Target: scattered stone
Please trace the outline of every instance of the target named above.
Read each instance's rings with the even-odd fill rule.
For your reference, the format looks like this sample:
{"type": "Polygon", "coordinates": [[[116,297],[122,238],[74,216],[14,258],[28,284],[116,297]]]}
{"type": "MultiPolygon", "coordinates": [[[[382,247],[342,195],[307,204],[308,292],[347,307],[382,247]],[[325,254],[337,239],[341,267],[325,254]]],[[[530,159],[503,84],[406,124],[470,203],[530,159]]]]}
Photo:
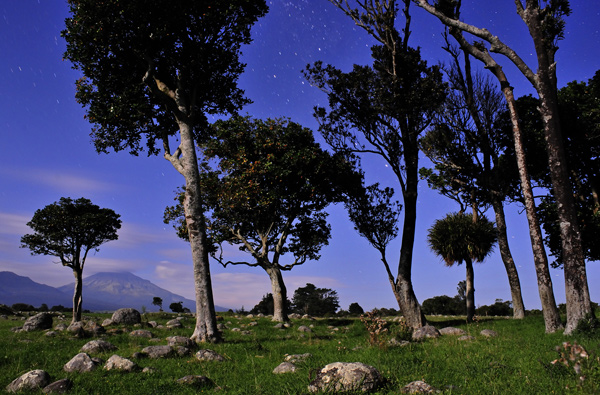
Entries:
{"type": "Polygon", "coordinates": [[[45,336],[50,337],[54,337],[58,334],[57,333],[56,331],[49,331],[45,333],[45,336]]]}
{"type": "Polygon", "coordinates": [[[176,353],[173,348],[167,345],[160,346],[149,346],[142,349],[141,353],[147,355],[148,357],[153,359],[164,358],[172,356],[176,353]]]}
{"type": "Polygon", "coordinates": [[[46,394],[60,394],[67,393],[73,387],[73,383],[70,379],[66,378],[54,382],[44,387],[42,392],[46,394]]]}
{"type": "Polygon", "coordinates": [[[24,324],[22,329],[26,332],[49,329],[52,328],[53,321],[51,313],[43,312],[35,315],[27,319],[24,324]]]}
{"type": "Polygon", "coordinates": [[[298,327],[298,331],[303,332],[310,333],[312,332],[311,328],[308,327],[304,325],[302,325],[298,327]]]}
{"type": "Polygon", "coordinates": [[[413,381],[402,388],[401,392],[409,394],[428,394],[435,393],[438,391],[424,381],[413,381]]]}
{"type": "Polygon", "coordinates": [[[183,328],[183,325],[179,319],[174,319],[172,320],[171,320],[166,323],[166,327],[170,329],[181,328],[183,328]]]}
{"type": "Polygon", "coordinates": [[[139,329],[135,330],[133,330],[129,335],[133,337],[139,337],[148,338],[152,338],[153,336],[151,332],[147,330],[139,329]]]}
{"type": "Polygon", "coordinates": [[[274,374],[292,373],[296,371],[298,369],[297,368],[293,363],[289,362],[282,362],[281,364],[276,367],[273,371],[274,374]]]}
{"type": "Polygon", "coordinates": [[[166,338],[167,342],[168,345],[173,347],[174,346],[183,346],[189,348],[193,348],[196,344],[194,341],[187,337],[181,336],[172,336],[166,338]]]}
{"type": "Polygon", "coordinates": [[[287,355],[284,360],[286,362],[296,363],[299,362],[305,362],[308,358],[312,357],[312,354],[308,353],[303,353],[305,354],[297,354],[287,355]]]}
{"type": "Polygon", "coordinates": [[[343,362],[336,362],[327,365],[318,372],[316,379],[312,381],[308,387],[309,392],[335,392],[333,393],[356,391],[369,392],[374,390],[383,383],[383,379],[380,374],[374,367],[358,362],[351,363],[343,362]]]}
{"type": "Polygon", "coordinates": [[[440,334],[443,335],[450,335],[461,336],[466,335],[466,333],[463,329],[452,327],[447,327],[439,330],[440,334]]]}
{"type": "Polygon", "coordinates": [[[23,330],[22,327],[12,327],[10,330],[15,333],[18,333],[22,331],[23,330]]]}
{"type": "Polygon", "coordinates": [[[296,313],[293,313],[288,315],[288,317],[291,319],[299,319],[303,317],[300,314],[296,313]]]}
{"type": "Polygon", "coordinates": [[[173,348],[179,356],[185,356],[190,354],[191,352],[191,350],[189,348],[181,346],[175,346],[173,348]]]}
{"type": "Polygon", "coordinates": [[[197,388],[206,387],[210,387],[214,386],[214,382],[205,376],[195,375],[189,375],[184,377],[177,380],[177,383],[184,385],[192,386],[197,388]]]}
{"type": "Polygon", "coordinates": [[[285,329],[286,327],[284,323],[279,323],[275,325],[274,328],[279,329],[285,329]]]}
{"type": "Polygon", "coordinates": [[[231,331],[234,332],[241,332],[241,329],[239,328],[232,328],[231,331]]]}
{"type": "Polygon", "coordinates": [[[105,327],[113,325],[115,323],[110,319],[109,318],[105,319],[102,323],[102,326],[105,327]]]}
{"type": "Polygon", "coordinates": [[[264,318],[266,316],[262,313],[260,313],[256,316],[260,318],[264,318]]]}
{"type": "Polygon", "coordinates": [[[404,347],[410,345],[410,342],[405,340],[399,340],[395,338],[392,338],[388,340],[387,345],[393,347],[404,347]]]}
{"type": "Polygon", "coordinates": [[[412,339],[416,341],[425,339],[426,338],[437,338],[440,336],[440,332],[434,327],[429,325],[421,327],[415,330],[412,335],[412,339]]]}
{"type": "Polygon", "coordinates": [[[95,322],[96,321],[91,321],[89,322],[88,322],[84,329],[88,332],[90,332],[95,336],[99,336],[105,333],[106,333],[106,329],[101,325],[95,322]]]}
{"type": "Polygon", "coordinates": [[[148,324],[149,325],[153,328],[156,328],[158,325],[159,324],[155,321],[149,321],[148,324]]]}
{"type": "Polygon", "coordinates": [[[116,350],[117,348],[116,346],[104,340],[92,340],[84,345],[81,349],[81,352],[93,354],[108,351],[116,350]]]}
{"type": "Polygon", "coordinates": [[[60,323],[56,325],[54,329],[57,331],[64,331],[69,327],[64,323],[60,323]]]}
{"type": "Polygon", "coordinates": [[[485,329],[481,331],[480,334],[485,337],[494,337],[498,336],[497,332],[494,331],[489,329],[485,329]]]}
{"type": "Polygon", "coordinates": [[[254,318],[254,315],[253,314],[249,314],[245,317],[248,318],[254,318]]]}
{"type": "Polygon", "coordinates": [[[307,314],[305,314],[300,318],[307,320],[311,320],[311,321],[315,319],[307,314]]]}
{"type": "Polygon", "coordinates": [[[131,372],[139,370],[139,366],[133,362],[116,354],[111,356],[105,364],[104,369],[108,371],[111,370],[115,370],[127,372],[131,372]]]}
{"type": "Polygon", "coordinates": [[[68,362],[64,365],[63,369],[67,372],[89,372],[95,370],[98,364],[95,360],[94,360],[86,353],[79,353],[68,362]]]}
{"type": "Polygon", "coordinates": [[[251,331],[243,330],[245,331],[241,331],[241,334],[246,336],[248,335],[252,335],[252,332],[251,331]]]}
{"type": "Polygon", "coordinates": [[[248,326],[257,326],[258,324],[259,323],[255,321],[251,321],[253,322],[248,323],[248,326]]]}
{"type": "Polygon", "coordinates": [[[463,341],[470,341],[475,340],[475,337],[468,335],[463,335],[465,336],[461,336],[456,340],[463,341]]]}
{"type": "Polygon", "coordinates": [[[132,308],[122,308],[114,312],[111,318],[114,324],[127,325],[133,325],[141,323],[141,317],[140,313],[136,310],[132,308]]]}
{"type": "Polygon", "coordinates": [[[13,381],[6,387],[6,392],[13,393],[22,391],[33,390],[45,387],[50,383],[50,376],[46,371],[42,370],[32,370],[22,375],[13,381]]]}
{"type": "Polygon", "coordinates": [[[77,338],[84,338],[86,335],[84,328],[84,323],[80,321],[79,321],[71,323],[67,328],[68,333],[69,332],[77,338]]]}
{"type": "Polygon", "coordinates": [[[217,325],[217,329],[221,331],[225,331],[223,330],[228,329],[226,325],[222,323],[218,323],[217,325]]]}
{"type": "Polygon", "coordinates": [[[217,361],[221,362],[225,360],[225,358],[219,354],[212,350],[208,349],[203,349],[198,351],[195,355],[196,358],[201,361],[217,361]]]}
{"type": "Polygon", "coordinates": [[[155,368],[151,367],[145,367],[142,369],[142,373],[153,374],[153,373],[157,373],[159,371],[155,368]]]}

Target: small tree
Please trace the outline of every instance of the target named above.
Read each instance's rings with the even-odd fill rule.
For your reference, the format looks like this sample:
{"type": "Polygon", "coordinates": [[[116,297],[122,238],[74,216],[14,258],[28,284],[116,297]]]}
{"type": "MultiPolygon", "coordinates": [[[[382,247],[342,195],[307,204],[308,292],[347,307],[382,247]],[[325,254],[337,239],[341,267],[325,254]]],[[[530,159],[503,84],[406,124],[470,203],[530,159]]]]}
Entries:
{"type": "Polygon", "coordinates": [[[357,303],[355,302],[350,304],[348,310],[349,314],[355,316],[359,316],[362,314],[364,314],[364,309],[357,303]]]}
{"type": "Polygon", "coordinates": [[[183,302],[179,301],[181,302],[174,302],[169,305],[169,308],[175,313],[183,313],[184,311],[184,309],[182,305],[183,302]]]}
{"type": "Polygon", "coordinates": [[[32,255],[49,255],[58,257],[62,265],[71,268],[75,277],[75,287],[73,299],[73,322],[81,321],[82,305],[82,274],[86,259],[90,250],[99,251],[99,246],[107,242],[118,238],[117,231],[121,226],[120,216],[110,209],[101,208],[85,198],[80,198],[74,201],[70,198],[63,198],[58,201],[36,211],[31,221],[26,224],[35,231],[34,233],[24,235],[21,239],[21,247],[30,249],[32,255]]]}
{"type": "Polygon", "coordinates": [[[163,302],[162,298],[158,297],[153,297],[153,299],[152,304],[158,307],[159,307],[159,311],[161,312],[163,311],[162,306],[163,302]]]}
{"type": "Polygon", "coordinates": [[[334,314],[339,307],[339,301],[336,291],[326,288],[318,288],[314,285],[308,282],[305,287],[301,287],[295,290],[292,301],[292,308],[296,313],[307,314],[314,316],[323,316],[327,314],[334,314]]]}
{"type": "Polygon", "coordinates": [[[466,268],[466,294],[467,320],[471,322],[475,313],[474,288],[474,280],[473,261],[481,262],[491,253],[493,246],[497,240],[497,233],[493,223],[485,217],[481,217],[474,221],[473,216],[460,212],[448,214],[444,219],[437,220],[429,230],[428,241],[430,248],[445,261],[447,267],[465,262],[466,268]]]}

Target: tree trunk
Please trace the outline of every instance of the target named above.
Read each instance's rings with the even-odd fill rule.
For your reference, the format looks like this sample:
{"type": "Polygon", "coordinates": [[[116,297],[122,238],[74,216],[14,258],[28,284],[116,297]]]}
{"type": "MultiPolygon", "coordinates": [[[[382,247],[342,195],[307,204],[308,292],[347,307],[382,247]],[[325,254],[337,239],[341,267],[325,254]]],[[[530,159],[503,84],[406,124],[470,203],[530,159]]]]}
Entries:
{"type": "Polygon", "coordinates": [[[475,300],[474,295],[475,291],[474,286],[474,271],[472,261],[469,259],[465,261],[466,271],[466,302],[467,318],[467,322],[472,322],[475,314],[475,300]]]}
{"type": "Polygon", "coordinates": [[[75,283],[73,299],[73,312],[72,323],[81,321],[82,315],[82,269],[73,269],[73,273],[75,278],[75,283]]]}
{"type": "Polygon", "coordinates": [[[506,227],[505,216],[502,201],[494,197],[492,203],[495,214],[498,237],[498,243],[500,252],[507,274],[511,292],[513,311],[513,318],[518,319],[523,319],[525,315],[525,310],[521,292],[520,282],[518,272],[509,246],[506,227]]]}
{"type": "Polygon", "coordinates": [[[398,273],[395,284],[394,291],[400,309],[408,325],[413,328],[419,328],[426,325],[426,320],[413,289],[411,275],[413,252],[416,227],[417,195],[418,173],[418,150],[410,144],[404,143],[405,152],[406,174],[406,189],[403,193],[404,207],[404,221],[402,235],[402,241],[398,269],[398,273]]]}
{"type": "Polygon", "coordinates": [[[213,298],[208,254],[204,215],[202,207],[199,171],[192,130],[189,124],[179,121],[182,155],[181,164],[186,183],[185,190],[184,209],[190,244],[192,252],[192,257],[194,272],[194,279],[196,298],[196,325],[191,338],[197,342],[209,342],[214,343],[222,341],[221,336],[217,328],[216,317],[213,298]]]}
{"type": "Polygon", "coordinates": [[[274,304],[274,310],[273,321],[282,322],[290,321],[287,314],[287,292],[281,271],[278,267],[268,267],[264,269],[269,275],[271,282],[272,292],[274,304]]]}

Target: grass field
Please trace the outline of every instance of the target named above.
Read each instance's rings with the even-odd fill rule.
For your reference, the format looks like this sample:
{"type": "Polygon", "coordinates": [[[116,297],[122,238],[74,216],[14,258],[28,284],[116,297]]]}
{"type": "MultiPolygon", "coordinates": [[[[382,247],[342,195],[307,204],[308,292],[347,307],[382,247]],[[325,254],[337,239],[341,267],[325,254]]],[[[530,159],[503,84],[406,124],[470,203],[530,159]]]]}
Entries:
{"type": "MultiPolygon", "coordinates": [[[[69,377],[74,383],[71,394],[190,394],[199,392],[237,394],[303,394],[318,369],[331,362],[362,362],[377,368],[387,381],[377,394],[397,394],[410,381],[423,380],[445,394],[600,394],[600,338],[598,334],[580,333],[568,337],[561,334],[545,334],[542,318],[534,315],[521,321],[501,318],[480,320],[468,325],[459,318],[428,317],[438,329],[449,326],[461,327],[476,339],[468,341],[459,341],[456,336],[446,336],[400,347],[370,344],[368,331],[359,319],[330,318],[311,320],[294,320],[291,329],[276,329],[270,318],[248,318],[225,314],[222,321],[229,328],[224,331],[225,343],[201,347],[215,350],[226,358],[225,362],[199,362],[193,355],[163,359],[132,359],[141,367],[154,367],[154,373],[125,373],[98,369],[89,373],[66,373],[61,368],[92,338],[76,339],[65,331],[52,338],[42,332],[11,332],[11,327],[23,325],[20,320],[0,319],[0,391],[21,374],[34,369],[43,369],[49,373],[53,381],[69,377]],[[583,345],[591,357],[582,361],[582,370],[578,375],[573,368],[550,362],[560,357],[555,348],[566,341],[583,345]],[[276,375],[271,372],[283,361],[286,354],[311,353],[312,357],[299,365],[296,372],[276,375]],[[204,375],[214,381],[218,389],[199,390],[178,384],[176,380],[187,375],[204,375]],[[486,338],[480,335],[481,329],[492,329],[498,333],[498,337],[486,338]],[[313,325],[312,333],[301,333],[296,329],[301,325],[313,325]],[[231,331],[234,327],[252,334],[231,331]]],[[[118,347],[117,351],[97,355],[106,361],[113,353],[128,358],[147,345],[166,344],[166,336],[191,336],[194,320],[190,317],[183,320],[185,328],[172,330],[149,328],[157,340],[129,337],[130,327],[122,334],[106,335],[105,339],[118,347]]],[[[170,314],[155,314],[144,315],[144,321],[154,320],[162,324],[174,317],[170,314]]],[[[383,337],[404,335],[399,323],[391,322],[383,337]]],[[[87,316],[101,323],[109,314],[92,314],[87,316]]]]}

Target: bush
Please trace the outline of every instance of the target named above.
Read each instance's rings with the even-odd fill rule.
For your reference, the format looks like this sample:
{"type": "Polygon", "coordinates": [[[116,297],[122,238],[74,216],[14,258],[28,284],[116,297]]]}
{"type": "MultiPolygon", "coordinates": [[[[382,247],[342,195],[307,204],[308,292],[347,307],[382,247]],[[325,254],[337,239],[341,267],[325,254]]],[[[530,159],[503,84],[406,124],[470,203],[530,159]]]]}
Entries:
{"type": "Polygon", "coordinates": [[[16,303],[11,306],[13,310],[18,311],[36,311],[36,308],[31,305],[24,303],[16,303]]]}

